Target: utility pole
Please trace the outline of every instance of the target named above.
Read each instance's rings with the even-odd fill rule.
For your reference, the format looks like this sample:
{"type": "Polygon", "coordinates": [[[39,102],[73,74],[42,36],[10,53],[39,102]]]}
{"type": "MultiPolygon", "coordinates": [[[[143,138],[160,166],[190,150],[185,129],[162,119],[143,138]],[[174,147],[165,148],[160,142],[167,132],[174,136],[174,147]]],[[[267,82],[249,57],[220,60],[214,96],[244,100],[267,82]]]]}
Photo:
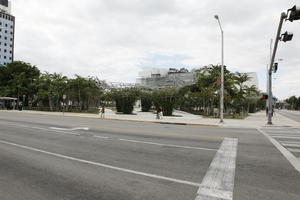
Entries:
{"type": "MultiPolygon", "coordinates": [[[[266,85],[266,91],[268,95],[269,93],[269,64],[271,63],[267,64],[266,73],[266,80],[267,78],[266,85]]],[[[273,39],[270,39],[270,62],[271,62],[272,53],[272,49],[273,39]]],[[[268,102],[269,103],[267,99],[266,104],[266,114],[268,117],[268,104],[269,106],[268,102]]]]}
{"type": "Polygon", "coordinates": [[[273,105],[272,86],[272,74],[274,69],[274,73],[277,71],[278,65],[274,66],[274,63],[278,45],[279,40],[285,42],[292,40],[293,36],[293,34],[289,32],[285,32],[284,34],[281,34],[282,24],[285,19],[290,21],[291,23],[295,20],[300,20],[300,7],[295,5],[291,8],[287,10],[287,13],[283,12],[281,14],[280,20],[275,40],[275,42],[270,62],[270,65],[268,71],[268,120],[267,124],[271,125],[272,123],[273,105]]]}
{"type": "Polygon", "coordinates": [[[281,31],[284,19],[288,18],[287,17],[287,15],[284,11],[281,15],[279,24],[276,36],[273,50],[269,68],[268,73],[268,120],[267,124],[272,125],[273,106],[272,86],[272,71],[276,54],[279,40],[281,39],[281,31]]]}

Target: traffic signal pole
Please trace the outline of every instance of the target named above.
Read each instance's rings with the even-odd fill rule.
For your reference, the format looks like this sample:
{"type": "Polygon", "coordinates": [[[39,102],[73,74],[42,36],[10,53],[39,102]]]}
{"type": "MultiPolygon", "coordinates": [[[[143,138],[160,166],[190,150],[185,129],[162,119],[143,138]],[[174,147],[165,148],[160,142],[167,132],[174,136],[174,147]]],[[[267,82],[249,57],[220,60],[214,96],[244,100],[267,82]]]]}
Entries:
{"type": "Polygon", "coordinates": [[[273,50],[268,71],[268,120],[267,124],[271,125],[272,124],[273,106],[272,85],[272,72],[274,63],[277,50],[279,40],[280,40],[281,31],[283,23],[283,21],[287,18],[287,14],[283,12],[281,15],[279,24],[276,36],[273,50]]]}

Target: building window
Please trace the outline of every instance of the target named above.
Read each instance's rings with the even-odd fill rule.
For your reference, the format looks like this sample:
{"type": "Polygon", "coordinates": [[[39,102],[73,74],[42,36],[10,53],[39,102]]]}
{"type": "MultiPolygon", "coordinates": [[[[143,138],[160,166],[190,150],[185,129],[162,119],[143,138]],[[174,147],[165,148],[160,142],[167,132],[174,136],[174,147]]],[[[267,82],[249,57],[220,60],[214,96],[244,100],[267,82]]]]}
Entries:
{"type": "Polygon", "coordinates": [[[6,59],[6,56],[4,56],[4,59],[6,59]]]}
{"type": "Polygon", "coordinates": [[[12,60],[12,57],[9,57],[9,60],[12,60]]]}
{"type": "Polygon", "coordinates": [[[12,54],[12,51],[8,52],[11,54],[12,54]]]}
{"type": "Polygon", "coordinates": [[[4,43],[4,46],[7,46],[7,43],[4,43]]]}
{"type": "Polygon", "coordinates": [[[13,29],[13,26],[11,24],[11,29],[13,29]]]}
{"type": "Polygon", "coordinates": [[[5,27],[8,27],[8,24],[5,24],[5,27]]]}
{"type": "Polygon", "coordinates": [[[7,30],[5,30],[5,33],[7,33],[7,30]]]}
{"type": "Polygon", "coordinates": [[[13,41],[11,37],[10,40],[11,41],[13,41]]]}
{"type": "Polygon", "coordinates": [[[4,50],[5,54],[7,51],[5,48],[4,50]]]}
{"type": "Polygon", "coordinates": [[[7,37],[4,37],[5,40],[7,40],[7,37]]]}
{"type": "Polygon", "coordinates": [[[13,32],[10,32],[11,35],[13,35],[13,32]]]}

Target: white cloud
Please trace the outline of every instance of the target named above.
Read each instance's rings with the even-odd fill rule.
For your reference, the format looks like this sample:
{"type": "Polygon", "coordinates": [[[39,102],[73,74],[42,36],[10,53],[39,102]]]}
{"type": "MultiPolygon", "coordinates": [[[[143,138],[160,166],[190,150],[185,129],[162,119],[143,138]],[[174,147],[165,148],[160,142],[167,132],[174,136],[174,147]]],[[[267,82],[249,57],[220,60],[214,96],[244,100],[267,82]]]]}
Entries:
{"type": "MultiPolygon", "coordinates": [[[[294,5],[297,0],[257,0],[249,1],[227,0],[92,0],[81,1],[77,0],[51,1],[27,0],[13,0],[13,13],[16,17],[16,37],[15,58],[37,65],[42,70],[53,72],[61,72],[69,76],[79,74],[84,76],[97,75],[101,78],[110,81],[134,81],[141,67],[152,65],[166,67],[166,65],[197,66],[220,63],[220,31],[217,23],[213,16],[219,13],[225,33],[225,63],[232,71],[258,71],[262,90],[265,84],[265,69],[269,59],[269,41],[275,34],[281,12],[294,5]]],[[[284,58],[284,70],[299,68],[300,33],[298,21],[286,24],[283,28],[294,32],[294,40],[288,44],[280,44],[277,58],[284,58]]],[[[290,88],[300,95],[297,84],[286,82],[290,77],[285,74],[289,71],[279,71],[277,83],[290,88]]],[[[283,98],[290,95],[287,91],[276,89],[274,94],[283,98]]]]}

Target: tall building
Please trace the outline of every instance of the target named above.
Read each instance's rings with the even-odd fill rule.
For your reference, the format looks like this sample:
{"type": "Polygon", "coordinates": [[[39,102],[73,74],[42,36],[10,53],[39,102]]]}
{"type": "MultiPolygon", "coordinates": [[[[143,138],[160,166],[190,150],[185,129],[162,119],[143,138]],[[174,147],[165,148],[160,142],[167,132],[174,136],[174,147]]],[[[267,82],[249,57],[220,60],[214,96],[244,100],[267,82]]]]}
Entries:
{"type": "Polygon", "coordinates": [[[10,63],[14,61],[14,43],[15,23],[15,17],[11,15],[11,2],[7,0],[0,0],[0,65],[4,65],[8,63],[10,63]]]}

